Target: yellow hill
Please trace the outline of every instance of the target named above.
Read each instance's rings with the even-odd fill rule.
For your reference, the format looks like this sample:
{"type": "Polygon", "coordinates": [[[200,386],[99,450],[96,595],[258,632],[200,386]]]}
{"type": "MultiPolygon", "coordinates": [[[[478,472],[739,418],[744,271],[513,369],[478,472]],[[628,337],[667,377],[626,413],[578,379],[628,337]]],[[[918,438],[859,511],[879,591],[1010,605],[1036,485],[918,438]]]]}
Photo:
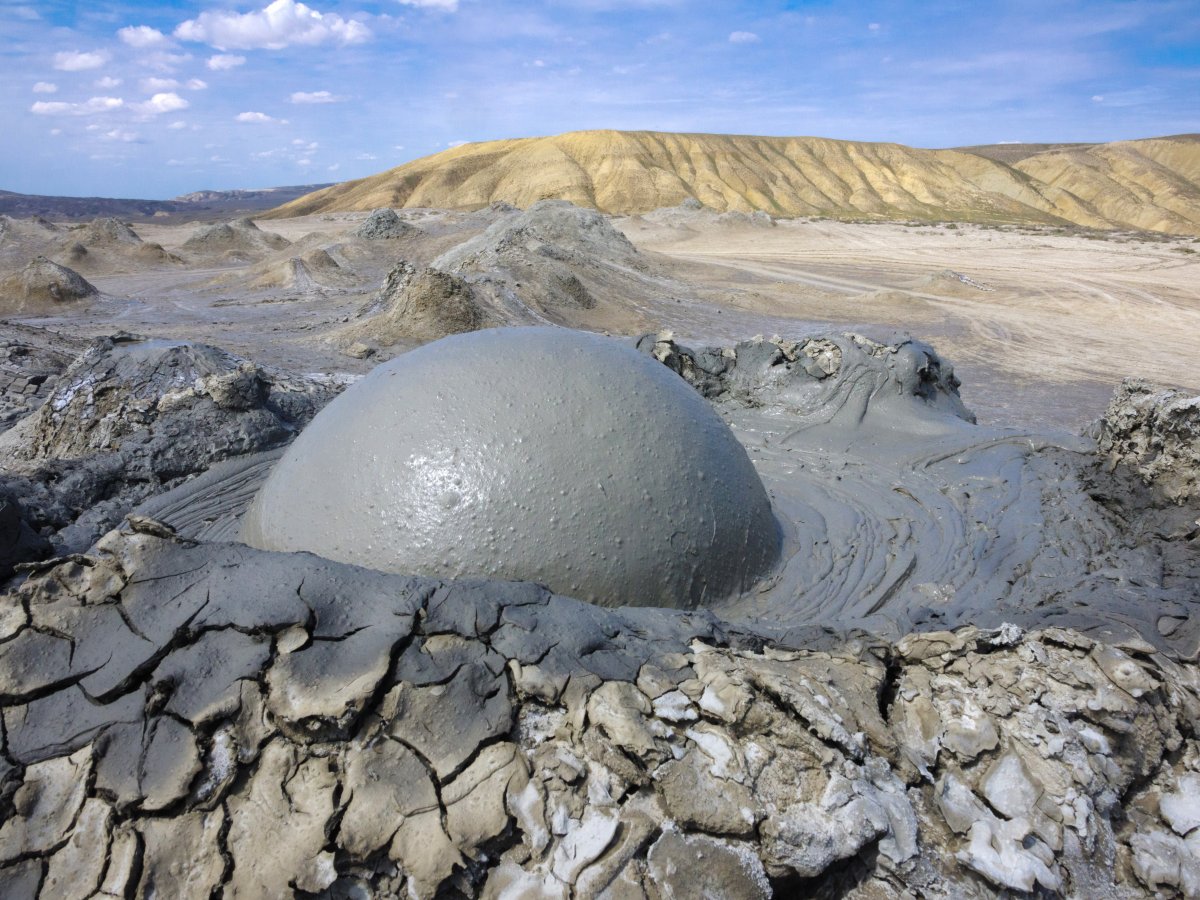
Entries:
{"type": "Polygon", "coordinates": [[[1080,149],[1066,148],[1039,153],[1015,163],[1014,167],[1042,183],[1042,193],[1054,204],[1056,213],[1081,224],[1104,226],[1113,223],[1149,230],[1193,234],[1200,233],[1200,136],[1193,135],[1094,145],[1080,149]]]}
{"type": "Polygon", "coordinates": [[[475,209],[500,200],[525,207],[543,198],[563,199],[614,214],[632,214],[675,205],[692,196],[715,210],[765,211],[773,215],[1070,224],[1200,233],[1200,142],[1184,137],[1101,145],[1051,145],[1010,165],[981,151],[916,149],[897,144],[841,141],[816,138],[603,131],[469,144],[414,161],[368,178],[339,184],[293,201],[268,214],[275,217],[386,207],[429,207],[475,209]]]}

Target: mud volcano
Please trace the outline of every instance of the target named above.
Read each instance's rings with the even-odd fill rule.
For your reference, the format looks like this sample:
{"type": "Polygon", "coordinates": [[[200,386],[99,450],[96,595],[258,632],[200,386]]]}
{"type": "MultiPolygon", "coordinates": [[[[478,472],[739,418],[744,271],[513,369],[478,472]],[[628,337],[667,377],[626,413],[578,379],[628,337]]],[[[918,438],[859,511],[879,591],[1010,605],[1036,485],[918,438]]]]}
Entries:
{"type": "Polygon", "coordinates": [[[698,607],[746,590],[778,558],[780,537],[769,499],[743,448],[708,403],[669,370],[616,340],[554,328],[522,328],[484,331],[442,339],[383,364],[320,413],[279,462],[247,513],[242,539],[262,549],[310,552],[380,570],[458,578],[473,576],[540,582],[559,592],[604,605],[698,607]]]}

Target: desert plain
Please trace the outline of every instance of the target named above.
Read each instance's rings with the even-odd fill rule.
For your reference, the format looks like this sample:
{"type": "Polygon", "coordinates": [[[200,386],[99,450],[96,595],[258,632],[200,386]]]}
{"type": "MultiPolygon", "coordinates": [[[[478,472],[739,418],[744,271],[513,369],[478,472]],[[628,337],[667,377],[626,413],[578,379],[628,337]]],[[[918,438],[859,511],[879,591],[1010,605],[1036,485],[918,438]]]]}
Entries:
{"type": "MultiPolygon", "coordinates": [[[[644,253],[656,256],[663,278],[660,290],[648,286],[636,309],[601,321],[614,334],[667,328],[693,344],[733,342],[758,334],[786,336],[819,327],[885,326],[908,331],[936,344],[963,375],[965,400],[984,422],[1078,429],[1101,415],[1116,382],[1133,375],[1191,390],[1200,389],[1194,366],[1200,332],[1200,244],[1196,238],[1151,233],[964,223],[847,222],[828,219],[779,219],[770,227],[720,220],[716,214],[671,209],[657,214],[615,217],[613,224],[644,253]]],[[[297,286],[281,275],[236,280],[248,265],[182,266],[90,276],[101,291],[126,302],[35,319],[40,324],[83,336],[103,335],[112,326],[165,337],[187,334],[263,361],[303,368],[360,373],[370,367],[331,346],[323,333],[355,313],[379,288],[391,257],[383,253],[348,270],[337,285],[297,286]]],[[[262,221],[261,227],[302,245],[337,244],[369,214],[338,213],[262,221]]],[[[447,219],[437,235],[405,249],[405,258],[429,263],[443,250],[483,230],[486,218],[422,209],[403,217],[416,223],[447,219]]],[[[151,222],[134,226],[142,238],[176,252],[197,229],[196,224],[158,225],[151,222]]],[[[285,248],[273,257],[281,265],[295,256],[285,248]]]]}

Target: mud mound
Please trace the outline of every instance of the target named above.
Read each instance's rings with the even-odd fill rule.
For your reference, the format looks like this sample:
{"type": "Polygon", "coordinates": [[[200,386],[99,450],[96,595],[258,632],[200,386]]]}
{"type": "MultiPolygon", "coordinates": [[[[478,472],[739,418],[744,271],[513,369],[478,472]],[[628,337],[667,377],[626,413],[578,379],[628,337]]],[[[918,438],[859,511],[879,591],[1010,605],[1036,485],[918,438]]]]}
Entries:
{"type": "Polygon", "coordinates": [[[727,348],[705,348],[698,351],[678,344],[669,331],[654,335],[646,335],[637,340],[638,349],[651,355],[684,378],[706,397],[786,413],[800,424],[829,426],[843,423],[854,428],[876,424],[896,428],[936,426],[940,422],[975,424],[975,415],[963,404],[953,367],[930,346],[898,331],[870,336],[861,333],[832,332],[795,340],[754,338],[727,348]]]}
{"type": "Polygon", "coordinates": [[[54,243],[51,249],[58,260],[92,274],[111,274],[139,271],[145,267],[156,268],[181,264],[182,260],[155,242],[146,242],[127,224],[110,217],[96,219],[87,225],[77,226],[65,231],[54,243]]]}
{"type": "Polygon", "coordinates": [[[285,262],[273,265],[268,272],[251,282],[252,287],[284,287],[303,292],[319,290],[320,286],[314,278],[310,269],[302,258],[293,258],[285,262]]]}
{"type": "Polygon", "coordinates": [[[272,373],[214,347],[180,341],[152,340],[122,335],[98,340],[63,372],[42,407],[0,436],[0,473],[38,524],[55,532],[56,549],[84,548],[141,499],[226,458],[269,448],[289,441],[304,423],[340,389],[340,385],[272,373]]]}
{"type": "Polygon", "coordinates": [[[34,313],[48,311],[62,306],[87,301],[100,295],[98,289],[76,272],[52,261],[43,256],[39,256],[27,264],[23,269],[0,282],[0,313],[34,313]]]}
{"type": "Polygon", "coordinates": [[[374,299],[360,311],[358,319],[335,334],[335,341],[347,344],[359,342],[369,345],[386,347],[406,342],[435,340],[446,336],[481,329],[494,323],[493,315],[478,301],[474,288],[462,278],[433,268],[418,270],[402,260],[389,273],[384,285],[374,299]]]}
{"type": "Polygon", "coordinates": [[[522,213],[507,216],[491,226],[481,235],[443,255],[440,262],[461,267],[480,267],[490,260],[537,254],[552,260],[565,261],[590,257],[598,260],[636,265],[638,251],[628,239],[611,225],[607,217],[593,210],[579,207],[567,201],[545,200],[534,204],[522,213]]]}
{"type": "MultiPolygon", "coordinates": [[[[210,287],[224,292],[241,289],[250,295],[244,302],[248,303],[261,301],[264,292],[269,295],[283,291],[315,295],[346,288],[361,288],[365,279],[351,268],[341,265],[323,244],[327,244],[327,236],[318,236],[317,247],[306,241],[299,242],[250,265],[219,273],[204,283],[210,287]]],[[[350,245],[341,244],[333,248],[342,256],[350,245]]]]}
{"type": "Polygon", "coordinates": [[[622,331],[647,322],[636,308],[636,299],[654,291],[649,265],[624,235],[614,228],[604,215],[563,201],[540,201],[522,213],[505,215],[482,233],[435,259],[433,267],[468,279],[507,324],[558,324],[588,327],[611,327],[622,331]]]}
{"type": "Polygon", "coordinates": [[[398,215],[390,208],[381,208],[373,211],[354,232],[355,236],[368,240],[381,240],[399,238],[410,235],[417,231],[415,227],[400,219],[398,215]]]}
{"type": "Polygon", "coordinates": [[[216,224],[199,230],[183,243],[181,250],[200,256],[220,256],[231,260],[238,259],[245,260],[261,258],[290,245],[289,241],[277,234],[263,231],[248,217],[229,222],[216,224]]]}
{"type": "Polygon", "coordinates": [[[123,245],[130,247],[144,243],[142,239],[130,225],[111,217],[100,217],[85,225],[71,229],[68,235],[72,240],[88,246],[106,246],[123,245]]]}
{"type": "Polygon", "coordinates": [[[60,238],[63,232],[61,228],[40,217],[26,219],[0,215],[0,250],[28,241],[33,241],[47,244],[60,238]]]}
{"type": "Polygon", "coordinates": [[[1169,503],[1200,502],[1200,398],[1175,389],[1160,387],[1139,379],[1126,379],[1116,392],[1103,418],[1094,428],[1100,453],[1107,458],[1111,466],[1124,465],[1147,485],[1152,485],[1155,495],[1169,503]]]}
{"type": "Polygon", "coordinates": [[[143,241],[133,248],[133,257],[145,265],[170,264],[182,264],[183,260],[176,255],[166,250],[159,243],[143,241]]]}
{"type": "Polygon", "coordinates": [[[734,210],[719,214],[715,218],[715,223],[721,226],[733,228],[768,228],[775,227],[775,221],[769,214],[762,210],[758,210],[748,213],[738,210],[734,210]]]}
{"type": "Polygon", "coordinates": [[[313,249],[300,256],[277,262],[262,263],[252,269],[249,286],[258,288],[281,287],[303,292],[318,291],[345,283],[348,275],[325,249],[313,249]]]}
{"type": "Polygon", "coordinates": [[[320,272],[338,272],[342,268],[325,248],[316,248],[302,254],[301,259],[311,271],[320,272]]]}

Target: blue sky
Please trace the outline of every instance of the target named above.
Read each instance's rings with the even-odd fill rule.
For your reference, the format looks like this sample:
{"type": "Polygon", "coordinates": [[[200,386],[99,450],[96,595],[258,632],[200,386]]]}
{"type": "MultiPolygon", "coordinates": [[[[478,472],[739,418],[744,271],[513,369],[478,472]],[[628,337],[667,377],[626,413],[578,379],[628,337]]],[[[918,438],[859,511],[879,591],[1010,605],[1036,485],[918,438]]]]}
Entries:
{"type": "Polygon", "coordinates": [[[822,136],[936,147],[1007,141],[1098,141],[1200,131],[1200,0],[975,2],[688,2],[681,0],[307,0],[88,4],[0,0],[0,189],[31,193],[166,198],[192,190],[338,181],[368,175],[461,142],[604,128],[822,136]]]}

